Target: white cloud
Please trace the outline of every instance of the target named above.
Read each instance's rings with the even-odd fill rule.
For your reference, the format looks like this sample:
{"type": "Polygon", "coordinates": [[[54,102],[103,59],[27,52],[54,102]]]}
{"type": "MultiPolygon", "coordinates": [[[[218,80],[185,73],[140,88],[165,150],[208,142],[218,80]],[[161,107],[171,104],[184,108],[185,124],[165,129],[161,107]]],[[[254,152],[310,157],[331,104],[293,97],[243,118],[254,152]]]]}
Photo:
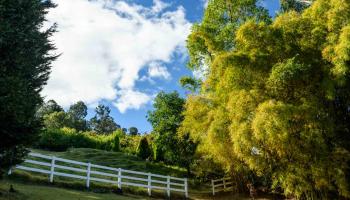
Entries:
{"type": "Polygon", "coordinates": [[[207,8],[209,1],[210,0],[201,0],[203,3],[203,7],[206,8],[207,8]]]}
{"type": "Polygon", "coordinates": [[[166,8],[170,6],[170,4],[163,2],[160,0],[153,0],[153,4],[154,4],[152,8],[153,13],[158,13],[166,8]]]}
{"type": "Polygon", "coordinates": [[[143,76],[138,80],[142,82],[148,81],[150,84],[155,85],[156,83],[156,81],[155,81],[151,78],[148,76],[145,75],[143,76]]]}
{"type": "Polygon", "coordinates": [[[118,98],[116,103],[113,104],[118,108],[121,113],[123,113],[128,109],[139,109],[145,104],[151,100],[151,96],[138,91],[124,90],[126,91],[121,91],[119,97],[121,98],[118,98]]]}
{"type": "MultiPolygon", "coordinates": [[[[91,106],[103,99],[114,102],[115,106],[123,113],[128,109],[137,109],[150,100],[150,95],[136,89],[135,82],[140,79],[139,74],[140,70],[148,67],[147,64],[156,62],[171,63],[174,52],[183,52],[185,47],[185,41],[190,29],[191,24],[185,19],[185,10],[181,7],[171,11],[164,11],[169,5],[159,0],[154,0],[154,7],[148,8],[133,4],[129,4],[123,1],[107,0],[96,0],[92,1],[84,0],[53,0],[58,6],[49,12],[47,18],[49,23],[58,22],[58,31],[52,38],[58,49],[58,53],[63,53],[53,64],[52,72],[48,84],[44,89],[42,94],[48,99],[54,99],[65,108],[76,101],[82,100],[91,106]]],[[[162,67],[158,68],[159,75],[165,78],[171,75],[162,67]]]]}
{"type": "Polygon", "coordinates": [[[161,65],[161,63],[157,62],[151,62],[149,65],[148,71],[149,77],[154,78],[163,78],[167,80],[168,80],[172,77],[171,76],[166,67],[161,65]]]}

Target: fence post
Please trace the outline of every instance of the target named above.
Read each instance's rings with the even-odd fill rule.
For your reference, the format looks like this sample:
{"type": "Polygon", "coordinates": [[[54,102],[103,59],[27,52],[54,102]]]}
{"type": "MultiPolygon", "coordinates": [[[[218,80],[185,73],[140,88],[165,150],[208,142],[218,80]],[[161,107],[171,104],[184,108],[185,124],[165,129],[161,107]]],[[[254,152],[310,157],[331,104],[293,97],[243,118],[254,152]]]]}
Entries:
{"type": "Polygon", "coordinates": [[[87,168],[87,176],[86,183],[86,187],[89,188],[90,184],[90,176],[91,168],[91,164],[89,161],[87,168]]]}
{"type": "Polygon", "coordinates": [[[170,176],[167,176],[167,196],[170,197],[170,176]]]}
{"type": "Polygon", "coordinates": [[[55,162],[55,158],[56,160],[55,156],[52,156],[51,164],[50,177],[50,181],[52,184],[54,176],[55,162]]]}
{"type": "Polygon", "coordinates": [[[151,173],[148,173],[148,193],[150,197],[151,195],[151,173]]]}
{"type": "Polygon", "coordinates": [[[212,182],[212,189],[213,197],[215,195],[215,191],[214,180],[210,181],[212,182]]]}
{"type": "Polygon", "coordinates": [[[121,189],[121,168],[118,168],[118,188],[121,189]]]}
{"type": "Polygon", "coordinates": [[[188,198],[188,181],[186,177],[184,180],[184,185],[185,183],[184,187],[185,185],[185,197],[188,198]]]}
{"type": "Polygon", "coordinates": [[[224,177],[223,180],[224,191],[226,191],[226,179],[224,177]]]}

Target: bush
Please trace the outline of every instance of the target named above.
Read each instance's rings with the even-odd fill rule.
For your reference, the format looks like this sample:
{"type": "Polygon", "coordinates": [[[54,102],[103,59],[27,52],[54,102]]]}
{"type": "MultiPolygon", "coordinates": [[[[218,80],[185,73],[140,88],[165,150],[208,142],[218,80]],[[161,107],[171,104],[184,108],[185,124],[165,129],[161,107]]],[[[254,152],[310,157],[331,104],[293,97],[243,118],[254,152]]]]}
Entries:
{"type": "Polygon", "coordinates": [[[120,137],[120,147],[122,152],[135,155],[136,153],[137,155],[137,149],[141,139],[141,136],[139,135],[134,136],[123,134],[120,137]]]}
{"type": "Polygon", "coordinates": [[[161,147],[159,147],[154,141],[152,144],[153,160],[156,161],[162,161],[166,160],[164,158],[164,152],[161,147]]]}
{"type": "Polygon", "coordinates": [[[116,134],[115,134],[113,142],[112,150],[116,152],[119,151],[120,151],[120,145],[119,136],[116,134]]]}
{"type": "Polygon", "coordinates": [[[41,133],[39,143],[38,141],[38,146],[41,148],[57,151],[63,151],[69,148],[70,141],[69,140],[70,138],[66,136],[70,133],[68,133],[61,129],[47,129],[49,130],[45,130],[41,133]]]}
{"type": "Polygon", "coordinates": [[[146,137],[144,137],[140,140],[139,145],[137,151],[137,156],[143,159],[146,159],[151,157],[152,155],[152,149],[151,149],[148,141],[146,137]]]}
{"type": "Polygon", "coordinates": [[[74,129],[66,128],[62,128],[60,129],[46,129],[41,133],[39,141],[37,145],[40,148],[46,149],[54,151],[64,151],[71,147],[80,148],[92,148],[110,151],[119,151],[119,135],[118,130],[112,134],[108,135],[98,135],[93,132],[78,132],[74,129]]]}

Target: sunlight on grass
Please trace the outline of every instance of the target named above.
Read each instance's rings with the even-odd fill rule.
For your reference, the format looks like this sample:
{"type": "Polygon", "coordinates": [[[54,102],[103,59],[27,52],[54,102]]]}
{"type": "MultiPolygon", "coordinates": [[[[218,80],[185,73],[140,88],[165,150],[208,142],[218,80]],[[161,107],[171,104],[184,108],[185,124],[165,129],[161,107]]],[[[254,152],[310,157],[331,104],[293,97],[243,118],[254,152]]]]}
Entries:
{"type": "Polygon", "coordinates": [[[81,199],[79,200],[88,199],[97,200],[101,199],[106,200],[130,200],[141,199],[145,199],[147,198],[135,197],[123,196],[110,193],[100,194],[90,192],[58,188],[48,186],[44,186],[32,184],[28,184],[20,183],[8,180],[4,181],[0,181],[0,190],[2,194],[0,196],[0,200],[48,200],[46,199],[55,200],[76,200],[81,199]],[[16,191],[17,192],[9,194],[7,191],[10,185],[13,185],[16,191]]]}

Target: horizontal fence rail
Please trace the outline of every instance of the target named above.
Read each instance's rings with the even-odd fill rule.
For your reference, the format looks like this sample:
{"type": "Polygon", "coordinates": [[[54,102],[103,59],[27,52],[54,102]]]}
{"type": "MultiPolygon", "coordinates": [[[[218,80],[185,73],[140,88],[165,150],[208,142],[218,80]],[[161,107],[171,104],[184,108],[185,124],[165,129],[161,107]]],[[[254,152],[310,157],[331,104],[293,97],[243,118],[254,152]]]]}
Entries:
{"type": "Polygon", "coordinates": [[[233,189],[233,182],[231,178],[227,177],[228,178],[224,178],[213,180],[211,181],[212,187],[212,193],[214,197],[215,193],[222,191],[232,191],[233,189]]]}
{"type": "Polygon", "coordinates": [[[92,181],[112,184],[121,189],[123,185],[147,188],[148,194],[151,196],[152,189],[163,190],[167,192],[167,196],[170,197],[171,191],[182,192],[185,194],[186,198],[188,198],[188,183],[187,178],[178,178],[174,177],[142,172],[110,167],[88,163],[65,159],[53,156],[49,156],[36,153],[29,153],[29,158],[25,160],[23,164],[17,165],[12,169],[10,169],[9,174],[11,174],[14,169],[18,169],[33,172],[48,174],[50,182],[53,182],[55,176],[67,177],[77,179],[86,180],[86,187],[89,188],[92,181]]]}

